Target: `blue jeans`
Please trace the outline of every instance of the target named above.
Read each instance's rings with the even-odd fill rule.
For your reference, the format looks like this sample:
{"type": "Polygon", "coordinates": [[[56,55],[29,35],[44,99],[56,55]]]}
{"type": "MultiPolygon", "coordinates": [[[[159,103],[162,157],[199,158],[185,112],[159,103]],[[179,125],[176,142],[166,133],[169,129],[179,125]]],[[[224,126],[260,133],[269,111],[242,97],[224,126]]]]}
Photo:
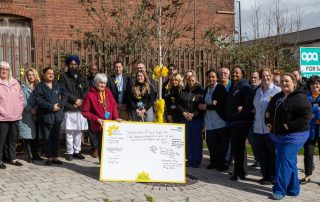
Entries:
{"type": "Polygon", "coordinates": [[[276,175],[277,181],[275,185],[273,187],[273,193],[277,194],[294,196],[298,196],[300,191],[300,186],[298,178],[297,159],[297,155],[299,151],[302,147],[304,143],[296,144],[285,143],[283,144],[279,143],[275,143],[276,153],[276,175]]]}
{"type": "Polygon", "coordinates": [[[202,158],[202,120],[194,120],[190,121],[182,120],[185,124],[186,128],[186,157],[188,161],[188,164],[195,165],[193,166],[198,166],[201,164],[202,158]]]}

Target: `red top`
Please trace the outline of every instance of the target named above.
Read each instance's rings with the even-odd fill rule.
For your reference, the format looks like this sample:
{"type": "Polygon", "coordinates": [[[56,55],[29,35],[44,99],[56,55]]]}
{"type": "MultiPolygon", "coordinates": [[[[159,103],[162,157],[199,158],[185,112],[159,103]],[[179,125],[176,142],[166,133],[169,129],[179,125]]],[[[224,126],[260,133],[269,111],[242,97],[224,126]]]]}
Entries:
{"type": "MultiPolygon", "coordinates": [[[[102,128],[99,122],[98,123],[98,119],[105,119],[105,114],[104,103],[100,101],[100,96],[99,92],[95,87],[91,87],[90,91],[87,94],[84,99],[81,112],[84,117],[88,119],[91,123],[91,128],[93,132],[101,132],[102,128]]],[[[110,90],[111,89],[106,88],[105,92],[106,96],[106,102],[107,110],[110,114],[108,120],[115,120],[119,118],[117,109],[117,105],[115,100],[110,90]]]]}

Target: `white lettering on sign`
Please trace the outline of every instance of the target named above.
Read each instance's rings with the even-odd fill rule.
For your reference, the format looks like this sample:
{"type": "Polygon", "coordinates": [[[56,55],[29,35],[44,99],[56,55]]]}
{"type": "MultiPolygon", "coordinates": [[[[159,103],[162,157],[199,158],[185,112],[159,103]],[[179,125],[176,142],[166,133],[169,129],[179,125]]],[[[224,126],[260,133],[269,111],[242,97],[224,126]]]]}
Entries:
{"type": "Polygon", "coordinates": [[[303,60],[307,62],[312,61],[318,61],[318,54],[315,52],[311,53],[313,52],[304,52],[301,54],[302,60],[303,60]]]}

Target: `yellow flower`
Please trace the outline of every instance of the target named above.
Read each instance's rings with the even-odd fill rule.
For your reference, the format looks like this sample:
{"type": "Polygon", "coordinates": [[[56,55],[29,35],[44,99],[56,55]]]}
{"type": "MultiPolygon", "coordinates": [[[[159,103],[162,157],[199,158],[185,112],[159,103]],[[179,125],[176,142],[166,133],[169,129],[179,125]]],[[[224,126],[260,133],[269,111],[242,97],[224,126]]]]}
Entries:
{"type": "Polygon", "coordinates": [[[155,66],[153,74],[157,77],[160,77],[160,73],[161,69],[160,66],[156,65],[158,66],[155,66]]]}
{"type": "Polygon", "coordinates": [[[118,87],[119,82],[120,81],[116,80],[114,82],[118,87]]]}
{"type": "Polygon", "coordinates": [[[158,80],[160,76],[162,77],[166,77],[168,74],[168,70],[166,66],[162,66],[162,67],[161,69],[159,65],[158,65],[154,67],[154,69],[152,77],[154,80],[158,80]]]}
{"type": "Polygon", "coordinates": [[[168,74],[168,70],[166,66],[163,66],[161,70],[161,75],[162,77],[166,77],[168,74]]]}

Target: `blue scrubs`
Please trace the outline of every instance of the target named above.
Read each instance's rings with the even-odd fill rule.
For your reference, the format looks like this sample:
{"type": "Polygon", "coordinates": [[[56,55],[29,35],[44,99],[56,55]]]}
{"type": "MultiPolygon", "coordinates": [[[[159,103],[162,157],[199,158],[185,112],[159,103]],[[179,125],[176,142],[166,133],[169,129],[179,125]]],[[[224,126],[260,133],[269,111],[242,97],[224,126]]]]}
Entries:
{"type": "Polygon", "coordinates": [[[298,177],[297,160],[297,155],[299,151],[307,140],[309,136],[309,130],[304,132],[300,132],[286,135],[278,135],[270,134],[271,138],[275,144],[276,154],[276,178],[277,182],[273,187],[273,193],[284,196],[287,195],[294,196],[298,196],[300,192],[300,186],[298,177]]]}

